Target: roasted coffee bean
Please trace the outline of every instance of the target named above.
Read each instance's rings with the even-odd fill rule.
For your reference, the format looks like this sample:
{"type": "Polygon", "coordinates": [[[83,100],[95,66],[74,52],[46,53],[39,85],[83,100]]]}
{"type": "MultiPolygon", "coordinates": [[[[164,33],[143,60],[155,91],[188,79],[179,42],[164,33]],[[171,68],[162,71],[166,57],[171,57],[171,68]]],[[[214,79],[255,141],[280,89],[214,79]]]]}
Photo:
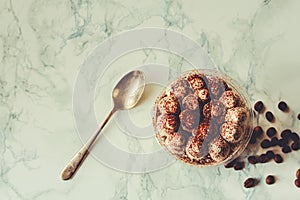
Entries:
{"type": "Polygon", "coordinates": [[[225,169],[226,168],[230,168],[234,167],[234,166],[237,161],[237,159],[235,159],[233,160],[228,163],[224,164],[225,169]]]}
{"type": "Polygon", "coordinates": [[[272,112],[268,111],[269,112],[266,112],[265,116],[268,121],[270,122],[274,122],[275,120],[275,118],[272,112]]]}
{"type": "Polygon", "coordinates": [[[295,142],[299,142],[299,135],[297,133],[293,132],[291,134],[290,132],[289,138],[295,142]]]}
{"type": "Polygon", "coordinates": [[[277,154],[275,154],[274,159],[275,162],[278,163],[282,163],[283,161],[283,159],[281,155],[277,154]]]}
{"type": "Polygon", "coordinates": [[[256,138],[253,134],[250,139],[249,144],[255,144],[256,142],[256,138]]]}
{"type": "Polygon", "coordinates": [[[300,178],[300,170],[299,168],[296,172],[296,178],[300,178]]]}
{"type": "Polygon", "coordinates": [[[278,144],[279,141],[277,137],[273,137],[270,142],[271,147],[272,146],[274,146],[278,145],[278,144]]]}
{"type": "Polygon", "coordinates": [[[287,146],[288,144],[288,140],[286,138],[282,138],[278,140],[278,145],[281,147],[287,146]]]}
{"type": "Polygon", "coordinates": [[[265,163],[269,161],[270,161],[270,157],[269,159],[268,156],[266,154],[262,154],[258,157],[258,161],[261,163],[265,163]]]}
{"type": "Polygon", "coordinates": [[[275,182],[275,177],[272,175],[268,175],[266,178],[266,184],[271,185],[269,184],[274,184],[275,182]]]}
{"type": "Polygon", "coordinates": [[[253,110],[252,113],[253,113],[253,117],[256,118],[257,116],[256,112],[253,110]]]}
{"type": "Polygon", "coordinates": [[[249,178],[245,180],[244,183],[244,187],[246,188],[250,188],[256,186],[258,183],[259,182],[258,179],[254,178],[249,178]]]}
{"type": "Polygon", "coordinates": [[[286,153],[290,153],[291,152],[291,148],[288,146],[284,146],[286,147],[282,147],[282,152],[286,154],[286,153]]]}
{"type": "Polygon", "coordinates": [[[296,151],[300,149],[300,143],[298,142],[294,142],[294,144],[293,142],[291,146],[292,150],[296,151]]]}
{"type": "Polygon", "coordinates": [[[263,113],[263,112],[265,109],[265,107],[262,101],[259,101],[255,103],[254,107],[255,111],[257,111],[259,113],[263,113]]]}
{"type": "Polygon", "coordinates": [[[280,103],[279,101],[278,107],[281,111],[286,112],[290,111],[289,110],[289,108],[287,104],[283,101],[281,101],[280,103]]]}
{"type": "Polygon", "coordinates": [[[271,147],[271,143],[268,139],[264,139],[261,143],[261,147],[263,148],[267,148],[271,147]]]}
{"type": "Polygon", "coordinates": [[[248,158],[248,162],[251,164],[255,164],[258,163],[258,160],[256,156],[249,156],[248,158]]]}
{"type": "Polygon", "coordinates": [[[298,187],[300,187],[300,178],[297,178],[294,182],[294,184],[298,187]]]}
{"type": "Polygon", "coordinates": [[[273,159],[275,155],[274,152],[269,150],[269,151],[266,152],[266,154],[269,159],[273,159]]]}
{"type": "Polygon", "coordinates": [[[281,137],[284,138],[288,139],[290,136],[290,134],[293,132],[289,129],[286,129],[281,132],[281,137]]]}
{"type": "Polygon", "coordinates": [[[231,166],[231,163],[228,163],[223,165],[225,166],[223,167],[228,168],[232,168],[233,167],[233,163],[231,166]]]}
{"type": "Polygon", "coordinates": [[[276,135],[277,131],[274,127],[270,127],[266,132],[267,136],[271,138],[272,137],[276,135]]]}
{"type": "Polygon", "coordinates": [[[245,166],[244,162],[236,162],[234,165],[234,170],[242,170],[244,167],[245,166]]]}
{"type": "Polygon", "coordinates": [[[263,133],[263,130],[261,126],[256,126],[253,130],[253,131],[252,135],[257,138],[261,137],[263,133]]]}

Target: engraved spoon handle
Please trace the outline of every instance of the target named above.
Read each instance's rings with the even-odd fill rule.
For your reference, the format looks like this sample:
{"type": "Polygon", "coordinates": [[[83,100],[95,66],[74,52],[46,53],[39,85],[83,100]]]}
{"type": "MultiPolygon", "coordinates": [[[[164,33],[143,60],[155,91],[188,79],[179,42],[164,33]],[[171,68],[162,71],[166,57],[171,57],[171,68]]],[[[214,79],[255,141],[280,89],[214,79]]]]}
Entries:
{"type": "Polygon", "coordinates": [[[112,116],[116,110],[114,109],[113,109],[98,129],[92,136],[88,141],[75,155],[69,162],[62,171],[61,174],[61,178],[64,180],[68,180],[72,178],[78,170],[85,159],[88,155],[96,140],[102,130],[112,116]]]}

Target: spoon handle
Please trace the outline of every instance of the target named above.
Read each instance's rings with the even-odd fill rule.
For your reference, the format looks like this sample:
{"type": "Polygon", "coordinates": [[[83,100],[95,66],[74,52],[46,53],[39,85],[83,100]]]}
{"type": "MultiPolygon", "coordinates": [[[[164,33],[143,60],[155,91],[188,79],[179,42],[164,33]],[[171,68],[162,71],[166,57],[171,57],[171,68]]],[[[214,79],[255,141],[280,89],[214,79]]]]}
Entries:
{"type": "Polygon", "coordinates": [[[100,133],[111,117],[114,114],[115,110],[114,108],[109,114],[105,120],[98,129],[87,142],[75,155],[69,162],[62,171],[61,174],[61,178],[64,180],[68,180],[72,178],[80,167],[83,162],[88,155],[96,140],[100,133]]]}

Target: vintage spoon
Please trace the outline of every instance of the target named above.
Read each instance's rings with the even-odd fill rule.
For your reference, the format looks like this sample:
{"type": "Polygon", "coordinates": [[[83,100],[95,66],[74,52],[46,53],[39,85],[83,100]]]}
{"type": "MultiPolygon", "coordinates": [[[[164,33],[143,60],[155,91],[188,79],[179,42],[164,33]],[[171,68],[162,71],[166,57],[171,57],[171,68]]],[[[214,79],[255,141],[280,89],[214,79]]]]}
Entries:
{"type": "Polygon", "coordinates": [[[88,155],[94,144],[97,138],[104,127],[115,112],[119,110],[131,109],[137,104],[141,97],[144,90],[145,84],[145,78],[143,72],[139,71],[131,71],[124,76],[117,84],[113,90],[112,95],[114,106],[110,113],[95,133],[73,158],[72,158],[63,170],[60,177],[64,180],[68,180],[72,178],[88,155]]]}

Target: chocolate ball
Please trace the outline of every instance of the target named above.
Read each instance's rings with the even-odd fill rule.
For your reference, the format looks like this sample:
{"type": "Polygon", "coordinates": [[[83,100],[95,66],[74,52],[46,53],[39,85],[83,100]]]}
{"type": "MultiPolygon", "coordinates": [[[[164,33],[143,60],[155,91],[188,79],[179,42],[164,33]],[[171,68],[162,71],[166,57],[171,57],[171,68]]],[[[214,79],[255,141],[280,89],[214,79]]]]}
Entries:
{"type": "Polygon", "coordinates": [[[160,135],[162,136],[166,136],[175,132],[178,130],[180,123],[178,117],[175,115],[160,115],[157,120],[157,124],[156,128],[160,135]]]}
{"type": "Polygon", "coordinates": [[[178,98],[181,100],[186,96],[192,92],[192,91],[189,85],[188,81],[180,79],[181,80],[178,80],[172,83],[169,88],[167,88],[168,91],[173,94],[178,98]]]}
{"type": "Polygon", "coordinates": [[[220,116],[219,116],[213,119],[213,120],[219,127],[220,129],[222,125],[225,121],[225,114],[220,116]]]}
{"type": "Polygon", "coordinates": [[[188,134],[183,131],[179,131],[169,135],[168,136],[165,141],[165,144],[167,148],[170,152],[171,153],[177,155],[183,155],[185,153],[185,149],[184,145],[185,145],[189,137],[189,134],[188,134]]]}
{"type": "Polygon", "coordinates": [[[203,144],[202,140],[199,139],[195,137],[190,137],[190,138],[187,143],[186,148],[186,153],[188,157],[192,160],[199,160],[204,157],[207,153],[203,144]]]}
{"type": "Polygon", "coordinates": [[[227,108],[232,108],[238,105],[239,99],[237,95],[234,91],[230,90],[229,91],[225,91],[222,95],[220,99],[220,100],[224,105],[227,108]]]}
{"type": "Polygon", "coordinates": [[[203,123],[200,123],[200,125],[192,131],[193,136],[200,139],[204,140],[206,138],[210,128],[209,124],[205,122],[201,122],[203,123]]]}
{"type": "Polygon", "coordinates": [[[224,106],[221,102],[217,100],[213,100],[211,104],[211,113],[213,117],[217,117],[222,116],[225,114],[225,108],[224,106]]]}
{"type": "Polygon", "coordinates": [[[211,102],[206,103],[203,107],[203,114],[204,118],[209,119],[211,118],[211,112],[212,106],[211,102]]]}
{"type": "Polygon", "coordinates": [[[174,95],[167,95],[160,99],[160,100],[158,104],[161,112],[163,113],[172,114],[178,114],[180,112],[180,108],[179,103],[177,99],[174,95]]]}
{"type": "Polygon", "coordinates": [[[199,106],[198,97],[193,94],[191,94],[185,97],[184,98],[182,101],[182,105],[184,109],[195,110],[199,109],[199,106]]]}
{"type": "Polygon", "coordinates": [[[189,132],[193,132],[191,131],[198,126],[200,121],[200,112],[194,111],[192,111],[187,109],[183,111],[182,111],[179,116],[181,124],[182,129],[189,132]]]}
{"type": "Polygon", "coordinates": [[[230,146],[228,142],[221,137],[217,137],[211,142],[209,150],[209,153],[212,159],[218,162],[224,161],[228,156],[230,152],[230,146]]]}
{"type": "Polygon", "coordinates": [[[190,74],[187,78],[187,79],[192,89],[196,90],[200,90],[204,88],[206,85],[204,79],[204,75],[200,75],[199,72],[197,72],[190,74]]]}
{"type": "Polygon", "coordinates": [[[225,120],[226,122],[230,122],[234,124],[240,125],[244,124],[244,123],[246,120],[248,116],[247,114],[247,110],[243,107],[233,107],[235,108],[228,109],[226,113],[225,120]]]}
{"type": "Polygon", "coordinates": [[[209,90],[204,88],[204,89],[199,90],[195,91],[195,94],[200,98],[202,102],[204,102],[208,100],[209,100],[210,97],[209,90]]]}
{"type": "Polygon", "coordinates": [[[221,129],[220,133],[223,138],[227,141],[231,143],[235,143],[240,141],[241,140],[244,129],[236,124],[228,123],[224,123],[221,128],[221,129]]]}
{"type": "Polygon", "coordinates": [[[210,77],[212,78],[208,78],[208,88],[211,93],[212,98],[215,99],[219,99],[221,96],[223,92],[225,92],[228,87],[228,86],[225,82],[225,81],[217,77],[210,77]]]}
{"type": "Polygon", "coordinates": [[[209,121],[203,121],[209,124],[209,132],[207,138],[207,139],[211,141],[212,140],[215,138],[220,136],[220,130],[222,123],[218,123],[220,122],[218,120],[220,119],[212,119],[209,121]]]}

